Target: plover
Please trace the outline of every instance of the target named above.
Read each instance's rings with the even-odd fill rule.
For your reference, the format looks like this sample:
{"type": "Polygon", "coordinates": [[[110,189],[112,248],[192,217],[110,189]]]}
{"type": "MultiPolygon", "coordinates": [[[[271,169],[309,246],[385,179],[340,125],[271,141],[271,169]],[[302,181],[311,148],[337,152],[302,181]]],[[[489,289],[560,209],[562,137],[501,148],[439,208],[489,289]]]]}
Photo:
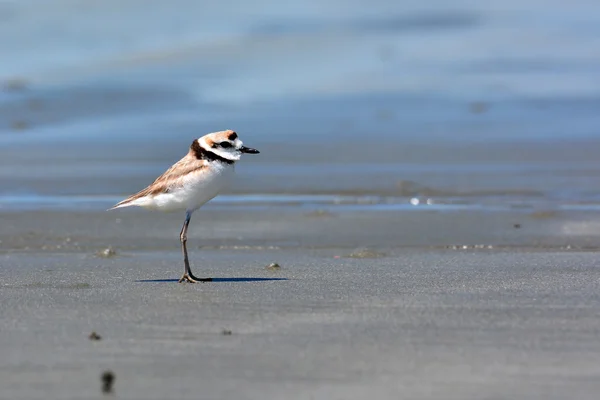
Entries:
{"type": "Polygon", "coordinates": [[[211,281],[211,278],[197,278],[192,274],[189,263],[186,244],[187,240],[187,231],[192,213],[217,195],[230,181],[234,173],[235,162],[241,158],[242,153],[259,154],[258,150],[244,146],[237,134],[232,129],[208,134],[192,142],[187,154],[159,177],[149,186],[135,194],[118,203],[108,210],[124,207],[137,206],[152,210],[169,211],[185,211],[185,220],[180,233],[180,238],[184,261],[185,270],[179,282],[202,282],[211,281]]]}

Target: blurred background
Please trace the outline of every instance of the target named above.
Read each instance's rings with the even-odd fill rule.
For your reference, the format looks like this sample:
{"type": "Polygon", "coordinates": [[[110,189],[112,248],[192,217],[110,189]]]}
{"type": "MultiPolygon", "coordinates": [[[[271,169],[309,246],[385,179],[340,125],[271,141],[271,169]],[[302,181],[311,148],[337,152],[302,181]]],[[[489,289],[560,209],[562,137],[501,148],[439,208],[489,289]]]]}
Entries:
{"type": "Polygon", "coordinates": [[[246,144],[261,150],[260,156],[246,158],[239,164],[237,181],[225,196],[216,199],[212,207],[239,205],[416,208],[422,207],[555,208],[597,207],[600,199],[600,1],[517,0],[492,1],[458,0],[401,1],[385,0],[226,1],[170,0],[0,0],[0,208],[104,208],[145,186],[186,152],[193,139],[216,130],[235,129],[246,144]]]}

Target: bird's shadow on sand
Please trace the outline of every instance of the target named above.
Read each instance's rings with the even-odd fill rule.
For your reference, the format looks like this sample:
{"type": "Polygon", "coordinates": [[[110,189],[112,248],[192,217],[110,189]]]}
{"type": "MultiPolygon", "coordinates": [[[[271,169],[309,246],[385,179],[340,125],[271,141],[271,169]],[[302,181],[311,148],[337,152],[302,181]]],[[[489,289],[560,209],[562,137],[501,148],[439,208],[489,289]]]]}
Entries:
{"type": "MultiPolygon", "coordinates": [[[[230,278],[213,278],[209,283],[214,282],[218,283],[225,282],[251,282],[272,281],[285,281],[289,278],[273,278],[251,277],[232,277],[230,278]]],[[[160,283],[167,282],[178,282],[180,279],[145,279],[135,281],[144,283],[153,282],[155,283],[160,282],[160,283]]]]}

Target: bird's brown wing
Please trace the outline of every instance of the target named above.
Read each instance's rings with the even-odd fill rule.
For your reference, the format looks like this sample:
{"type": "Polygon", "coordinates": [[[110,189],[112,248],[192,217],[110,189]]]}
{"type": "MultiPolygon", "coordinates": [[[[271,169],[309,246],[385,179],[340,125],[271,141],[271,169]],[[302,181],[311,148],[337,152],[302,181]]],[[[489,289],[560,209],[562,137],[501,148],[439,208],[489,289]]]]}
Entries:
{"type": "Polygon", "coordinates": [[[155,196],[164,193],[168,193],[172,190],[183,185],[184,177],[193,172],[198,172],[208,166],[206,160],[199,160],[190,154],[189,154],[173,165],[161,175],[150,185],[138,192],[116,204],[113,208],[125,205],[137,199],[148,196],[155,196]]]}

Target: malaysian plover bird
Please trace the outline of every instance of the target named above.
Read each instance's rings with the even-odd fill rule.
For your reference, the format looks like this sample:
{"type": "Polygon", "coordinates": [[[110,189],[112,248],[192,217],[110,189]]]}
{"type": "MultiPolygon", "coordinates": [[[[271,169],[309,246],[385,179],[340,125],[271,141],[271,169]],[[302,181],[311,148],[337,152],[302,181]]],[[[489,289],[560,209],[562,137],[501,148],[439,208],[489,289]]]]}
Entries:
{"type": "Polygon", "coordinates": [[[187,232],[192,213],[217,195],[230,181],[234,173],[235,162],[239,160],[243,153],[258,154],[258,150],[244,146],[237,133],[231,130],[227,130],[208,134],[198,139],[193,141],[187,154],[159,177],[150,185],[144,189],[120,202],[108,210],[132,206],[137,206],[152,210],[169,211],[185,211],[186,215],[180,235],[185,270],[179,282],[202,282],[211,281],[211,278],[197,278],[192,274],[189,263],[186,244],[187,240],[187,232]]]}

